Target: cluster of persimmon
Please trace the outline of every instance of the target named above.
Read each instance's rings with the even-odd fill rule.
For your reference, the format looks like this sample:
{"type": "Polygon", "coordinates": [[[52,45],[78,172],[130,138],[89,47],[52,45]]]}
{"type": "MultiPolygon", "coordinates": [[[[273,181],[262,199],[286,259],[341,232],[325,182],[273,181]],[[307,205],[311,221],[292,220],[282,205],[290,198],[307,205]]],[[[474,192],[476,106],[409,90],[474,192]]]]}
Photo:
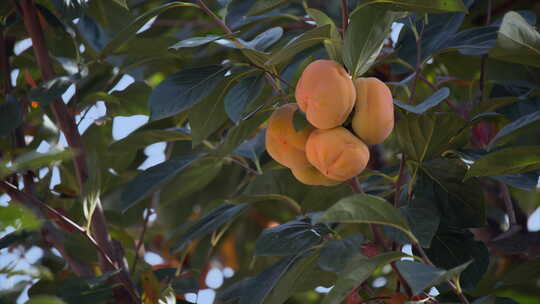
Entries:
{"type": "Polygon", "coordinates": [[[343,66],[333,60],[316,60],[305,68],[296,86],[295,95],[296,103],[288,103],[275,110],[269,120],[266,136],[266,149],[270,156],[283,166],[290,168],[296,179],[305,184],[330,186],[338,184],[356,176],[364,170],[370,158],[368,146],[380,143],[386,139],[393,130],[394,122],[393,100],[389,88],[377,78],[359,78],[353,81],[343,66]],[[295,129],[293,120],[295,111],[302,110],[309,124],[300,130],[295,129]],[[352,119],[350,126],[351,131],[343,126],[352,114],[352,119]]]}

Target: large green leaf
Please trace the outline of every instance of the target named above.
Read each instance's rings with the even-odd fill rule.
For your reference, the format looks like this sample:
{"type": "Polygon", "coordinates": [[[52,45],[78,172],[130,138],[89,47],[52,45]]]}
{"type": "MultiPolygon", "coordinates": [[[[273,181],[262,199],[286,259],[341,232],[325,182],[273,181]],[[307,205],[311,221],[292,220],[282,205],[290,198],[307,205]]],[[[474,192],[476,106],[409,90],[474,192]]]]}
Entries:
{"type": "Polygon", "coordinates": [[[423,13],[433,13],[456,12],[468,12],[462,0],[391,0],[369,0],[362,3],[362,5],[373,4],[377,4],[377,5],[390,10],[403,11],[411,11],[423,13]]]}
{"type": "Polygon", "coordinates": [[[155,166],[149,168],[130,181],[123,189],[120,200],[120,207],[123,212],[126,211],[155,191],[162,187],[188,166],[195,160],[201,157],[201,155],[189,155],[183,157],[169,160],[155,166]]]}
{"type": "Polygon", "coordinates": [[[449,270],[445,270],[421,263],[410,261],[397,261],[396,266],[403,278],[407,281],[412,290],[412,293],[416,295],[429,288],[440,284],[455,278],[469,266],[472,261],[470,261],[449,270]]]}
{"type": "MultiPolygon", "coordinates": [[[[432,209],[422,208],[417,208],[406,206],[408,207],[401,207],[399,210],[407,220],[412,231],[419,241],[420,245],[428,249],[431,243],[431,242],[439,227],[440,219],[439,214],[432,209]]],[[[395,241],[401,244],[406,244],[410,242],[406,234],[399,230],[389,226],[384,227],[384,232],[395,241]]],[[[414,206],[414,201],[410,204],[414,206]]]]}
{"type": "Polygon", "coordinates": [[[403,216],[389,203],[385,200],[377,196],[362,194],[358,194],[340,200],[319,217],[315,220],[318,222],[360,223],[377,224],[392,226],[402,231],[410,237],[414,242],[419,242],[410,229],[408,224],[403,216]]]}
{"type": "Polygon", "coordinates": [[[378,8],[374,6],[367,6],[358,9],[353,12],[350,17],[350,23],[344,38],[343,59],[349,71],[353,75],[353,79],[360,76],[370,68],[379,54],[382,48],[385,39],[389,37],[392,23],[396,20],[397,14],[390,11],[378,8]]]}
{"type": "Polygon", "coordinates": [[[330,40],[325,40],[325,47],[328,53],[330,58],[338,62],[342,61],[341,55],[342,57],[342,39],[340,34],[333,20],[327,15],[322,11],[310,8],[307,8],[306,11],[314,20],[318,26],[330,25],[330,40]]]}
{"type": "Polygon", "coordinates": [[[148,98],[151,92],[151,88],[145,83],[141,81],[135,81],[122,91],[115,91],[109,94],[101,91],[92,93],[84,97],[83,102],[85,103],[92,104],[98,101],[103,101],[106,103],[108,116],[126,116],[143,114],[144,115],[148,115],[148,98]]]}
{"type": "Polygon", "coordinates": [[[41,295],[37,296],[33,296],[25,303],[28,304],[67,304],[63,300],[55,296],[44,295],[41,295]]]}
{"type": "Polygon", "coordinates": [[[349,261],[343,271],[338,274],[338,278],[333,288],[323,300],[322,304],[340,304],[350,292],[352,290],[361,284],[370,277],[373,272],[379,267],[388,264],[405,256],[404,254],[397,252],[386,252],[372,258],[368,258],[363,256],[356,256],[349,261]]]}
{"type": "Polygon", "coordinates": [[[364,240],[363,236],[360,234],[352,234],[340,239],[334,239],[327,242],[325,244],[321,251],[318,263],[321,268],[328,271],[341,272],[345,267],[350,259],[358,255],[361,255],[360,250],[364,240]]]}
{"type": "Polygon", "coordinates": [[[252,117],[246,120],[244,120],[236,126],[230,129],[226,138],[221,146],[214,152],[218,155],[225,155],[231,153],[235,149],[255,131],[256,131],[263,122],[266,121],[271,114],[271,111],[263,110],[256,114],[252,117]]]}
{"type": "Polygon", "coordinates": [[[0,231],[3,231],[8,228],[13,228],[16,230],[35,230],[39,228],[41,224],[39,219],[29,210],[23,206],[16,203],[12,203],[7,206],[0,206],[0,231]]]}
{"type": "Polygon", "coordinates": [[[489,144],[489,148],[505,143],[517,135],[530,130],[537,128],[540,124],[540,111],[539,111],[523,116],[502,128],[492,139],[489,144]]]}
{"type": "Polygon", "coordinates": [[[308,31],[290,41],[278,51],[273,53],[270,58],[266,63],[268,65],[273,65],[278,64],[290,59],[295,55],[303,50],[313,46],[326,40],[331,38],[331,26],[327,24],[328,25],[320,26],[308,31]]]}
{"type": "Polygon", "coordinates": [[[239,121],[247,108],[255,101],[260,94],[265,83],[265,78],[261,75],[252,75],[241,80],[227,92],[224,98],[225,111],[230,119],[235,122],[239,121]]]}
{"type": "Polygon", "coordinates": [[[202,67],[187,69],[183,70],[168,77],[153,90],[150,96],[150,119],[155,120],[169,117],[186,110],[190,108],[210,94],[212,90],[224,76],[227,68],[221,65],[212,65],[202,67]]]}
{"type": "Polygon", "coordinates": [[[399,121],[396,128],[397,137],[401,148],[407,155],[409,159],[414,160],[419,162],[440,156],[441,153],[452,147],[456,148],[460,144],[459,137],[460,133],[467,125],[466,121],[456,114],[450,113],[431,113],[422,115],[409,114],[399,121]]]}
{"type": "Polygon", "coordinates": [[[40,87],[33,88],[31,89],[28,97],[33,101],[37,101],[43,106],[47,105],[52,101],[57,99],[61,97],[66,91],[72,83],[72,80],[68,77],[63,76],[55,78],[43,83],[40,87]]]}
{"type": "Polygon", "coordinates": [[[493,176],[525,172],[540,169],[540,146],[522,146],[520,147],[512,147],[492,152],[480,158],[471,166],[464,178],[468,178],[478,176],[493,176]]]}
{"type": "Polygon", "coordinates": [[[175,242],[171,249],[172,254],[182,251],[189,242],[204,236],[216,230],[223,225],[232,221],[246,209],[250,205],[244,204],[237,205],[226,203],[219,206],[195,221],[180,238],[180,239],[175,242]]]}
{"type": "Polygon", "coordinates": [[[253,5],[248,12],[248,16],[253,16],[262,14],[275,8],[288,2],[290,1],[286,0],[257,0],[253,5]]]}
{"type": "Polygon", "coordinates": [[[519,14],[516,12],[510,11],[505,14],[498,33],[497,43],[494,49],[490,52],[490,56],[500,60],[529,65],[536,67],[540,67],[540,33],[532,26],[519,14]]]}
{"type": "Polygon", "coordinates": [[[286,256],[300,253],[322,242],[323,233],[320,228],[321,225],[313,225],[307,222],[295,220],[273,227],[265,229],[261,234],[257,240],[255,250],[255,255],[266,256],[286,256]]]}
{"type": "Polygon", "coordinates": [[[139,131],[136,131],[124,138],[111,144],[109,148],[111,152],[118,153],[128,151],[132,151],[144,148],[154,143],[161,142],[166,142],[184,140],[190,140],[191,136],[185,128],[169,128],[167,129],[143,129],[139,131]]]}
{"type": "Polygon", "coordinates": [[[156,16],[172,8],[179,7],[193,7],[198,8],[199,6],[195,4],[185,2],[176,1],[164,4],[145,13],[139,16],[121,30],[118,33],[112,40],[107,43],[101,51],[100,57],[105,58],[129,40],[134,37],[137,31],[146,23],[151,19],[156,16]]]}

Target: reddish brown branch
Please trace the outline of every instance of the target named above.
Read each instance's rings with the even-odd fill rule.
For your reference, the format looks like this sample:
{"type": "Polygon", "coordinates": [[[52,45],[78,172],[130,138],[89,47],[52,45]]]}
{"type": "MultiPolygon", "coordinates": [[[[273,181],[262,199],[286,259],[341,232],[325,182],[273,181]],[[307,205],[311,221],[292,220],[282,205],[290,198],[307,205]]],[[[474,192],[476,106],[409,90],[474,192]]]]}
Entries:
{"type": "Polygon", "coordinates": [[[341,6],[342,24],[342,35],[344,36],[347,30],[348,25],[349,21],[348,4],[348,0],[341,0],[341,6]]]}

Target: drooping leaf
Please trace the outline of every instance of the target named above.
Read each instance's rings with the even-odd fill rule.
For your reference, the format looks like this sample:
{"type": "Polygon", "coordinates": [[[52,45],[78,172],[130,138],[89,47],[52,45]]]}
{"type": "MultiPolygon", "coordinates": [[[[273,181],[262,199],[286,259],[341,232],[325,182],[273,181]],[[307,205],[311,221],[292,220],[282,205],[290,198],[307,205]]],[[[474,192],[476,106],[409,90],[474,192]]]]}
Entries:
{"type": "Polygon", "coordinates": [[[18,172],[24,172],[28,170],[35,170],[44,167],[50,166],[55,163],[67,160],[71,158],[73,153],[69,150],[64,150],[52,149],[45,153],[41,153],[34,151],[28,152],[17,157],[14,161],[9,164],[5,163],[4,162],[0,163],[0,178],[3,178],[11,174],[18,172]]]}
{"type": "Polygon", "coordinates": [[[540,126],[540,111],[539,111],[523,116],[502,128],[492,139],[489,144],[488,148],[490,149],[496,145],[502,144],[506,142],[515,136],[522,133],[540,126]]]}
{"type": "Polygon", "coordinates": [[[175,253],[180,252],[190,242],[206,235],[216,230],[223,225],[234,220],[242,212],[250,205],[245,204],[236,205],[224,203],[211,211],[200,218],[192,225],[188,229],[172,247],[170,252],[175,253]]]}
{"type": "Polygon", "coordinates": [[[342,40],[341,36],[338,31],[336,26],[332,19],[322,11],[310,8],[307,8],[306,11],[314,20],[318,26],[330,25],[330,40],[326,40],[324,43],[330,58],[337,62],[341,62],[342,50],[342,40]]]}
{"type": "Polygon", "coordinates": [[[532,26],[517,12],[511,11],[505,14],[498,32],[497,43],[494,49],[490,52],[490,56],[499,60],[528,65],[536,67],[540,67],[540,33],[532,26]]]}
{"type": "Polygon", "coordinates": [[[8,136],[11,132],[21,125],[23,121],[23,112],[21,111],[21,107],[18,101],[15,97],[11,95],[7,95],[6,100],[0,104],[0,137],[8,136]]]}
{"type": "Polygon", "coordinates": [[[219,65],[208,66],[188,69],[183,70],[168,77],[153,90],[150,96],[150,102],[151,120],[156,120],[172,116],[188,109],[205,98],[211,92],[214,87],[224,76],[227,69],[223,66],[219,65]]]}
{"type": "Polygon", "coordinates": [[[127,184],[122,192],[121,197],[120,207],[123,212],[132,207],[137,203],[142,200],[155,191],[162,187],[179,173],[192,163],[192,162],[201,157],[201,155],[189,155],[183,157],[169,160],[155,166],[149,168],[138,175],[127,184]]]}
{"type": "Polygon", "coordinates": [[[427,289],[453,279],[466,269],[470,265],[472,261],[467,262],[463,264],[448,270],[439,269],[429,265],[417,262],[409,261],[396,261],[396,266],[405,280],[407,281],[412,290],[412,294],[418,294],[427,289]]]}
{"type": "Polygon", "coordinates": [[[322,241],[323,233],[320,228],[320,225],[313,225],[307,222],[294,220],[274,227],[265,229],[258,238],[255,247],[255,254],[262,256],[286,256],[300,253],[308,249],[313,246],[317,245],[322,241]]]}
{"type": "Polygon", "coordinates": [[[229,35],[206,35],[208,36],[200,37],[194,37],[182,40],[173,45],[168,48],[175,51],[177,51],[183,48],[190,48],[202,46],[216,41],[222,39],[229,37],[229,35]]]}
{"type": "Polygon", "coordinates": [[[378,224],[391,226],[401,230],[410,237],[413,241],[417,242],[416,238],[411,231],[408,224],[403,216],[389,203],[380,197],[363,194],[358,194],[340,200],[319,217],[316,220],[316,222],[360,223],[378,224]]]}
{"type": "Polygon", "coordinates": [[[435,92],[428,98],[422,102],[414,106],[406,104],[398,100],[394,100],[395,105],[408,111],[417,114],[421,114],[434,107],[441,103],[445,99],[450,95],[450,91],[447,87],[443,87],[435,92]]]}
{"type": "Polygon", "coordinates": [[[353,79],[360,76],[369,69],[379,54],[382,48],[384,40],[388,38],[390,33],[392,23],[393,23],[398,15],[393,12],[371,6],[367,6],[358,9],[353,12],[350,17],[350,23],[344,38],[343,60],[349,71],[353,75],[353,79]]]}
{"type": "Polygon", "coordinates": [[[360,249],[364,240],[363,236],[360,234],[351,234],[342,239],[336,239],[328,241],[321,250],[320,256],[318,262],[319,266],[324,270],[336,272],[341,272],[345,267],[349,260],[356,256],[361,255],[360,249]]]}
{"type": "Polygon", "coordinates": [[[262,154],[266,151],[265,142],[266,130],[261,130],[255,137],[245,141],[234,150],[233,153],[241,155],[250,159],[254,162],[257,163],[262,154]]]}
{"type": "Polygon", "coordinates": [[[288,60],[301,51],[322,42],[327,39],[331,39],[330,31],[332,27],[329,25],[324,25],[310,30],[299,36],[290,41],[278,51],[273,53],[270,58],[265,64],[272,65],[281,63],[288,60]]]}
{"type": "Polygon", "coordinates": [[[490,153],[482,157],[473,164],[467,172],[465,178],[484,176],[493,176],[520,173],[540,169],[540,146],[521,146],[502,149],[490,153]]]}
{"type": "Polygon", "coordinates": [[[411,11],[423,13],[433,13],[456,12],[467,12],[466,8],[461,0],[444,1],[440,0],[369,0],[362,3],[362,5],[375,4],[382,7],[386,9],[400,11],[411,11]]]}
{"type": "Polygon", "coordinates": [[[361,256],[353,257],[347,264],[345,268],[338,274],[338,278],[333,288],[324,298],[322,302],[324,304],[340,304],[350,292],[352,290],[368,279],[377,268],[384,265],[401,258],[405,256],[404,254],[397,252],[386,252],[372,258],[361,256]]]}

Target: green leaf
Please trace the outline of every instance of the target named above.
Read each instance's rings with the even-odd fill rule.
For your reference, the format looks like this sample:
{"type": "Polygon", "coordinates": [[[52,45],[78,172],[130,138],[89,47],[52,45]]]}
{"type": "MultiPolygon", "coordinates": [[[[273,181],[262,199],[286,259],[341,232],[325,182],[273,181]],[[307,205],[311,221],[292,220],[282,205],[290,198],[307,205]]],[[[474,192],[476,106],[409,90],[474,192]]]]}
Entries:
{"type": "Polygon", "coordinates": [[[171,283],[172,287],[176,293],[180,294],[191,293],[189,292],[196,293],[199,289],[199,285],[197,279],[193,277],[178,277],[173,279],[171,283]]]}
{"type": "Polygon", "coordinates": [[[107,104],[107,114],[110,116],[118,116],[116,115],[124,116],[137,115],[139,114],[148,115],[148,98],[151,92],[151,88],[145,83],[141,81],[136,81],[123,90],[121,91],[115,91],[110,94],[102,92],[97,92],[86,97],[85,98],[85,102],[92,101],[97,101],[104,100],[107,104]]]}
{"type": "Polygon", "coordinates": [[[122,192],[120,200],[120,207],[123,213],[125,212],[139,202],[155,191],[162,187],[171,180],[194,161],[203,155],[190,155],[179,158],[172,159],[147,169],[138,175],[125,186],[122,192]]]}
{"type": "Polygon", "coordinates": [[[385,39],[389,37],[392,23],[396,20],[397,14],[389,11],[377,8],[373,6],[368,6],[355,10],[350,17],[350,22],[344,39],[343,60],[349,71],[353,75],[353,79],[360,76],[368,70],[375,61],[381,50],[385,39]]]}
{"type": "Polygon", "coordinates": [[[402,150],[407,154],[408,158],[419,162],[440,156],[445,151],[452,147],[457,149],[460,145],[459,136],[461,131],[467,126],[467,122],[457,115],[452,113],[432,113],[421,115],[409,114],[397,123],[396,130],[398,141],[402,150]]]}
{"type": "Polygon", "coordinates": [[[32,296],[26,303],[27,304],[67,304],[63,300],[55,296],[45,295],[40,295],[36,296],[32,296]]]}
{"type": "Polygon", "coordinates": [[[537,279],[540,275],[540,257],[537,257],[509,269],[508,273],[505,274],[502,283],[506,286],[512,286],[527,285],[531,283],[531,280],[537,279]]]}
{"type": "Polygon", "coordinates": [[[502,128],[492,139],[488,145],[488,149],[492,149],[495,145],[499,145],[507,142],[511,139],[517,135],[536,128],[540,127],[540,111],[538,111],[533,113],[523,116],[502,128]]]}
{"type": "Polygon", "coordinates": [[[0,137],[8,136],[9,134],[22,124],[23,120],[23,112],[21,111],[21,107],[18,101],[13,95],[7,95],[7,100],[0,104],[0,137]]]}
{"type": "MultiPolygon", "coordinates": [[[[429,248],[432,240],[439,227],[440,219],[439,215],[433,210],[425,208],[401,207],[399,210],[407,220],[412,232],[418,239],[421,246],[425,248],[429,248]]],[[[384,229],[385,234],[392,238],[395,241],[401,244],[406,244],[410,242],[408,237],[401,231],[387,225],[384,229]]],[[[414,201],[410,203],[414,206],[414,201]]]]}
{"type": "Polygon", "coordinates": [[[385,200],[376,196],[364,194],[358,194],[340,200],[319,217],[315,220],[317,222],[361,223],[387,225],[394,227],[402,231],[415,242],[419,242],[411,231],[404,217],[400,214],[398,210],[385,200]]]}
{"type": "Polygon", "coordinates": [[[505,14],[498,32],[496,47],[490,51],[490,57],[505,61],[533,66],[540,67],[540,33],[532,26],[517,12],[510,11],[505,14]]]}
{"type": "Polygon", "coordinates": [[[321,248],[318,264],[324,270],[335,272],[341,272],[345,267],[350,259],[361,254],[360,251],[365,238],[360,234],[351,234],[342,239],[334,239],[327,241],[322,249],[321,248]]]}
{"type": "Polygon", "coordinates": [[[522,146],[520,147],[513,147],[495,151],[488,154],[475,161],[466,174],[465,179],[473,177],[484,176],[493,176],[525,172],[540,169],[540,146],[522,146]]]}
{"type": "Polygon", "coordinates": [[[179,49],[186,48],[190,48],[202,46],[216,41],[222,39],[224,39],[231,36],[229,35],[206,35],[208,36],[200,37],[194,37],[182,40],[178,42],[170,47],[168,48],[171,50],[178,51],[179,49]]]}
{"type": "Polygon", "coordinates": [[[71,150],[62,150],[52,149],[45,153],[41,153],[34,151],[28,152],[19,156],[8,166],[8,164],[4,162],[0,163],[0,178],[3,178],[14,173],[20,173],[24,172],[28,170],[36,170],[42,167],[46,167],[51,166],[56,163],[70,159],[73,156],[71,150]]]}
{"type": "Polygon", "coordinates": [[[330,58],[338,62],[342,61],[341,57],[342,53],[342,39],[340,34],[335,24],[331,18],[324,13],[322,11],[310,8],[307,8],[306,11],[314,20],[318,26],[330,25],[330,40],[325,40],[325,47],[328,53],[330,58]]]}
{"type": "Polygon", "coordinates": [[[254,16],[262,14],[288,2],[290,2],[287,0],[257,0],[250,9],[247,14],[247,16],[254,16]]]}
{"type": "Polygon", "coordinates": [[[119,270],[105,273],[100,276],[90,276],[70,278],[63,281],[58,291],[58,295],[68,303],[92,304],[97,303],[103,303],[108,301],[112,298],[113,292],[113,286],[107,282],[111,277],[118,274],[119,270]]]}
{"type": "Polygon", "coordinates": [[[343,271],[338,274],[338,278],[333,288],[323,300],[321,304],[340,304],[345,299],[349,292],[361,284],[371,276],[371,275],[378,267],[383,266],[401,258],[407,256],[398,252],[386,252],[372,258],[368,258],[363,256],[356,256],[349,261],[343,271]]]}
{"type": "Polygon", "coordinates": [[[221,156],[226,155],[230,153],[235,149],[255,131],[256,131],[263,122],[267,120],[271,113],[270,111],[264,110],[259,112],[249,119],[243,121],[238,125],[230,129],[226,138],[222,145],[215,150],[214,153],[221,156]]]}
{"type": "Polygon", "coordinates": [[[4,231],[6,228],[11,227],[17,230],[35,230],[39,228],[41,224],[40,220],[34,215],[31,211],[19,204],[11,203],[7,206],[0,206],[0,231],[4,231]]]}
{"type": "Polygon", "coordinates": [[[160,6],[149,11],[139,16],[124,28],[118,32],[114,38],[105,45],[101,52],[100,57],[104,59],[129,40],[134,37],[137,31],[152,18],[172,8],[179,7],[189,7],[200,8],[196,4],[184,2],[175,1],[160,6]]]}
{"type": "Polygon", "coordinates": [[[256,242],[255,249],[255,255],[264,256],[286,256],[300,253],[322,242],[322,235],[323,233],[318,225],[313,225],[307,222],[295,220],[273,227],[263,230],[256,242]]]}
{"type": "Polygon", "coordinates": [[[146,147],[154,143],[161,142],[168,142],[184,140],[191,140],[191,136],[185,128],[169,128],[167,129],[144,129],[136,131],[124,138],[111,144],[109,148],[111,152],[118,153],[138,150],[146,147]]]}
{"type": "Polygon", "coordinates": [[[72,80],[68,77],[63,76],[55,78],[44,83],[39,87],[31,89],[28,97],[33,101],[37,101],[43,106],[48,105],[52,101],[58,99],[62,96],[72,83],[72,80]]]}
{"type": "Polygon", "coordinates": [[[421,114],[434,107],[438,105],[445,99],[450,95],[450,91],[447,87],[443,87],[435,92],[428,98],[422,102],[414,106],[403,103],[398,100],[394,100],[394,104],[399,107],[413,113],[417,114],[421,114]]]}
{"type": "Polygon", "coordinates": [[[400,11],[410,11],[422,13],[433,13],[456,12],[468,12],[462,0],[391,0],[368,0],[364,2],[361,5],[377,4],[377,5],[389,10],[400,11]]]}
{"type": "Polygon", "coordinates": [[[260,95],[265,83],[265,78],[261,75],[252,75],[241,80],[226,93],[224,101],[225,110],[229,118],[234,122],[238,122],[242,117],[246,110],[257,98],[260,95]]]}
{"type": "Polygon", "coordinates": [[[472,260],[449,270],[445,270],[421,263],[410,261],[397,261],[395,264],[403,277],[408,283],[412,290],[412,293],[416,295],[431,287],[435,286],[455,278],[467,268],[472,262],[472,260]]]}
{"type": "Polygon", "coordinates": [[[224,76],[227,68],[221,65],[213,65],[195,68],[186,69],[169,76],[154,89],[150,96],[150,120],[156,120],[172,116],[190,108],[210,94],[212,90],[224,76]]]}
{"type": "Polygon", "coordinates": [[[428,256],[437,267],[445,269],[451,269],[473,260],[461,274],[460,279],[462,288],[467,289],[474,289],[486,272],[488,268],[490,257],[488,250],[482,242],[474,240],[472,233],[465,231],[462,233],[439,233],[434,239],[431,247],[425,250],[428,256]]]}
{"type": "Polygon", "coordinates": [[[303,50],[313,46],[326,40],[331,38],[330,29],[331,31],[331,25],[324,25],[310,30],[301,35],[296,37],[290,41],[278,51],[273,53],[265,64],[269,65],[273,65],[281,63],[288,60],[303,50]]]}
{"type": "Polygon", "coordinates": [[[127,0],[112,0],[116,3],[126,9],[129,9],[127,4],[127,0]]]}
{"type": "Polygon", "coordinates": [[[188,229],[172,247],[170,252],[175,253],[182,251],[189,242],[202,237],[216,230],[223,225],[234,220],[238,216],[250,205],[245,204],[236,205],[224,203],[209,212],[197,220],[188,229]]]}

